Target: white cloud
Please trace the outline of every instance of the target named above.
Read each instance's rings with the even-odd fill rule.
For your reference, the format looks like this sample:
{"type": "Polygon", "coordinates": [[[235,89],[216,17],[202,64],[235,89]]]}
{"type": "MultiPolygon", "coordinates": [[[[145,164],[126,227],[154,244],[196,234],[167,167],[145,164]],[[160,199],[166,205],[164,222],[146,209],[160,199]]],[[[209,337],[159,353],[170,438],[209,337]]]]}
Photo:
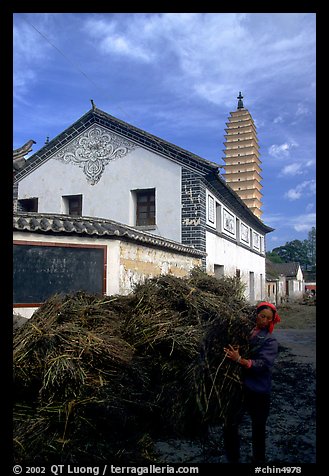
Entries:
{"type": "MultiPolygon", "coordinates": [[[[255,102],[264,102],[271,93],[270,84],[280,86],[283,80],[295,83],[296,77],[300,78],[300,63],[307,64],[309,69],[304,81],[310,84],[315,80],[312,66],[315,55],[315,25],[310,14],[185,13],[168,13],[46,14],[26,14],[41,34],[22,21],[22,14],[16,14],[15,66],[16,92],[27,92],[27,88],[42,77],[38,71],[48,60],[46,52],[51,53],[54,69],[62,62],[55,61],[59,51],[63,51],[71,63],[81,64],[84,71],[100,82],[113,73],[113,68],[125,68],[132,71],[137,64],[162,72],[156,79],[172,92],[179,92],[180,96],[190,94],[229,110],[233,110],[237,93],[241,90],[245,97],[245,106],[251,109],[255,102]],[[47,41],[48,37],[58,50],[56,54],[47,41]]],[[[281,122],[285,116],[276,112],[274,123],[281,122]]],[[[304,110],[300,101],[297,111],[302,114],[304,110]]],[[[152,73],[145,68],[141,74],[147,75],[152,73]]],[[[262,120],[255,115],[254,120],[262,120]]]]}
{"type": "Polygon", "coordinates": [[[309,110],[304,104],[300,103],[299,103],[297,107],[296,114],[296,116],[305,116],[309,114],[309,110]]]}
{"type": "Polygon", "coordinates": [[[154,55],[146,39],[151,37],[150,31],[146,32],[145,24],[140,23],[139,28],[136,28],[136,22],[132,22],[126,29],[122,28],[117,20],[111,16],[110,22],[104,17],[88,19],[84,26],[84,31],[97,43],[97,47],[105,54],[111,53],[144,62],[149,62],[154,59],[154,55]]]}
{"type": "Polygon", "coordinates": [[[263,218],[264,222],[270,225],[271,226],[275,226],[282,223],[286,220],[284,216],[280,213],[266,213],[264,212],[263,218]]]}
{"type": "Polygon", "coordinates": [[[284,243],[295,239],[299,239],[296,233],[302,233],[304,234],[310,231],[312,227],[316,227],[316,214],[311,212],[309,213],[291,216],[280,214],[275,214],[271,216],[267,216],[266,223],[268,223],[275,228],[274,232],[267,234],[267,242],[270,242],[274,244],[278,242],[284,243]]]}
{"type": "Polygon", "coordinates": [[[301,191],[297,188],[295,189],[291,189],[285,194],[285,198],[287,198],[291,201],[293,201],[299,199],[301,196],[301,191]]]}
{"type": "Polygon", "coordinates": [[[300,215],[291,219],[291,223],[295,231],[300,232],[304,232],[310,230],[311,230],[311,228],[316,226],[316,214],[314,213],[307,213],[309,214],[300,215]]]}
{"type": "Polygon", "coordinates": [[[54,54],[54,48],[58,50],[55,54],[57,66],[58,64],[59,44],[66,36],[65,31],[58,35],[60,14],[51,14],[43,13],[41,14],[14,14],[13,42],[13,73],[14,95],[15,98],[25,103],[24,99],[36,84],[44,79],[42,74],[47,68],[52,61],[54,54]]]}
{"type": "Polygon", "coordinates": [[[203,98],[216,104],[232,107],[232,96],[242,89],[254,87],[261,88],[270,81],[275,83],[283,77],[293,77],[301,62],[314,55],[315,34],[311,35],[313,27],[309,17],[298,14],[288,17],[278,14],[200,13],[153,13],[149,14],[120,14],[94,15],[84,23],[84,32],[94,43],[96,49],[107,55],[114,54],[120,57],[153,64],[157,66],[167,64],[166,79],[174,87],[180,88],[183,83],[189,85],[192,91],[203,98]],[[308,26],[300,30],[300,22],[304,18],[308,26]],[[269,27],[262,28],[265,21],[269,27]]]}
{"type": "Polygon", "coordinates": [[[295,147],[298,147],[298,144],[294,141],[290,141],[292,142],[286,142],[280,145],[274,144],[270,146],[268,150],[269,154],[270,155],[276,158],[288,157],[290,154],[291,149],[295,147]]]}
{"type": "Polygon", "coordinates": [[[298,185],[294,188],[291,189],[286,192],[285,197],[291,201],[297,200],[299,199],[304,195],[314,195],[316,192],[316,184],[315,180],[307,180],[298,185]]]}
{"type": "Polygon", "coordinates": [[[302,163],[298,162],[300,163],[295,162],[284,167],[283,168],[281,171],[281,175],[287,176],[291,176],[300,175],[304,172],[301,170],[303,166],[302,163]]]}
{"type": "Polygon", "coordinates": [[[273,121],[273,123],[277,124],[278,123],[282,123],[283,121],[284,120],[282,115],[278,115],[280,116],[275,117],[273,121]]]}
{"type": "Polygon", "coordinates": [[[13,67],[14,93],[16,98],[18,98],[25,93],[37,77],[34,67],[32,65],[38,63],[43,58],[45,50],[44,44],[37,41],[36,32],[32,31],[28,24],[21,24],[19,28],[14,25],[13,34],[14,56],[13,67]]]}
{"type": "Polygon", "coordinates": [[[313,202],[308,204],[307,205],[305,208],[306,213],[307,212],[311,212],[313,209],[314,211],[315,205],[313,202]]]}
{"type": "MultiPolygon", "coordinates": [[[[301,159],[300,158],[299,162],[294,162],[287,165],[283,167],[278,176],[281,177],[290,177],[299,175],[303,175],[309,174],[309,170],[307,170],[311,167],[314,167],[315,163],[315,161],[311,159],[312,160],[307,160],[305,161],[301,159]]],[[[299,189],[296,191],[300,191],[299,189]]],[[[292,195],[294,195],[293,192],[292,195]]]]}

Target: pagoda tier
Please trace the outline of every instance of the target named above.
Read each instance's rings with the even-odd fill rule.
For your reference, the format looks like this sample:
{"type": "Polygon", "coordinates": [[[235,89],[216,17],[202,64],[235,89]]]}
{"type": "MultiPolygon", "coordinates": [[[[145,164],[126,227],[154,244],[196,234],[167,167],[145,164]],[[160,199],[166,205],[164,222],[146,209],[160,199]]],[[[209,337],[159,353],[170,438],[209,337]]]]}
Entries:
{"type": "Polygon", "coordinates": [[[230,174],[226,173],[225,175],[227,183],[228,183],[228,178],[230,185],[232,189],[234,184],[238,183],[242,191],[245,188],[251,188],[259,190],[263,189],[262,188],[261,184],[259,183],[261,178],[259,174],[255,175],[257,174],[254,172],[251,172],[247,173],[242,173],[237,176],[239,174],[230,174]]]}
{"type": "MultiPolygon", "coordinates": [[[[223,167],[226,172],[226,180],[229,174],[248,172],[254,172],[254,171],[258,172],[260,181],[262,178],[260,175],[260,173],[262,169],[260,168],[259,164],[249,160],[247,161],[240,160],[237,164],[235,163],[228,163],[224,166],[223,167]]],[[[231,178],[234,180],[234,177],[231,178]]]]}
{"type": "Polygon", "coordinates": [[[259,190],[249,187],[248,188],[247,184],[243,190],[241,190],[241,184],[238,182],[231,182],[230,186],[233,190],[239,194],[240,198],[244,200],[249,199],[257,199],[260,203],[263,195],[260,190],[259,190]]]}
{"type": "MultiPolygon", "coordinates": [[[[240,147],[240,142],[242,142],[241,136],[240,134],[238,139],[232,139],[229,135],[230,139],[231,140],[227,140],[224,144],[226,148],[224,151],[229,150],[238,150],[240,147]]],[[[258,151],[259,147],[257,143],[255,144],[253,137],[250,135],[245,135],[247,136],[243,138],[244,144],[247,147],[253,147],[257,149],[258,151]]]]}
{"type": "Polygon", "coordinates": [[[259,219],[262,215],[261,206],[262,190],[261,179],[261,162],[259,158],[259,148],[255,124],[248,110],[244,108],[241,93],[238,95],[238,106],[236,111],[230,113],[230,117],[228,118],[224,144],[225,148],[223,151],[225,155],[223,159],[226,164],[222,167],[225,171],[225,180],[259,219]]]}

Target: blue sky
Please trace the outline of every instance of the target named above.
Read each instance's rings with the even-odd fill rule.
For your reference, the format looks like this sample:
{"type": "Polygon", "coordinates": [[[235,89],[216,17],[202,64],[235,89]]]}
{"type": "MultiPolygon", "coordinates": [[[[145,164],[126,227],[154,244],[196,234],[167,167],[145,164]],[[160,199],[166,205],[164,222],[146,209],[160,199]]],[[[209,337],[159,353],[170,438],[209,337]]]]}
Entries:
{"type": "Polygon", "coordinates": [[[304,240],[316,222],[315,102],[316,92],[316,13],[19,13],[14,16],[14,149],[20,147],[30,139],[35,139],[33,154],[44,145],[47,135],[51,140],[89,110],[92,98],[99,109],[188,150],[206,159],[223,165],[224,131],[230,112],[236,110],[239,91],[244,95],[244,107],[249,110],[256,125],[262,164],[263,221],[276,230],[267,235],[267,250],[273,249],[295,239],[304,240]]]}

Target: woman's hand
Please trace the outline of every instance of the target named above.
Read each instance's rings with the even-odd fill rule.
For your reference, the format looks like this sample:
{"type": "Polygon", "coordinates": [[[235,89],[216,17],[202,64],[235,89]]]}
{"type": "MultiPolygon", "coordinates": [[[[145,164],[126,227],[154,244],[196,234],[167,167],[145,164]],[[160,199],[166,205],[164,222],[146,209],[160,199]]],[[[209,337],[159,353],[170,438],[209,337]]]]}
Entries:
{"type": "Polygon", "coordinates": [[[232,360],[237,361],[237,362],[241,360],[241,357],[239,353],[239,348],[240,347],[236,346],[235,347],[230,344],[229,343],[229,348],[224,347],[224,350],[226,354],[226,356],[232,360]]]}

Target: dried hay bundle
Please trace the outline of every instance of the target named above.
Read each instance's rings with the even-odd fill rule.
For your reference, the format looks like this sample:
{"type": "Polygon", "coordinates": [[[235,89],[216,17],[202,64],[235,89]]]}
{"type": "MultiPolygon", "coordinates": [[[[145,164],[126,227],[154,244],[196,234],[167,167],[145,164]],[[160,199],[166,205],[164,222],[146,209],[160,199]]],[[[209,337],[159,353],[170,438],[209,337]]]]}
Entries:
{"type": "MultiPolygon", "coordinates": [[[[95,373],[112,375],[118,372],[132,360],[134,349],[120,336],[120,327],[117,316],[103,304],[110,301],[102,296],[89,296],[84,293],[78,293],[72,296],[68,295],[64,297],[56,295],[51,298],[33,314],[33,318],[16,332],[14,340],[14,380],[18,391],[31,390],[32,386],[38,390],[38,397],[43,403],[61,398],[61,392],[65,392],[66,397],[78,395],[82,385],[89,379],[95,380],[95,373]]],[[[102,386],[101,376],[98,384],[102,386]]]]}
{"type": "Polygon", "coordinates": [[[198,435],[210,423],[222,421],[227,413],[235,410],[241,388],[240,375],[241,368],[224,357],[223,347],[230,343],[240,345],[244,356],[248,351],[248,336],[254,324],[254,311],[245,301],[240,280],[232,278],[215,279],[195,269],[188,278],[182,279],[167,275],[151,279],[137,286],[130,296],[95,296],[81,292],[64,296],[53,296],[36,311],[30,321],[16,331],[14,337],[15,423],[14,427],[16,452],[19,459],[55,461],[75,462],[109,460],[113,462],[128,461],[138,463],[155,458],[151,450],[152,438],[158,435],[198,435]]]}
{"type": "Polygon", "coordinates": [[[64,460],[66,454],[70,454],[73,461],[81,460],[81,454],[100,457],[94,447],[94,442],[98,440],[97,450],[101,449],[102,438],[114,447],[122,440],[121,429],[130,418],[131,428],[138,428],[147,402],[141,394],[147,386],[147,376],[142,367],[133,360],[134,349],[121,335],[119,318],[108,305],[111,300],[100,296],[90,296],[84,293],[78,293],[74,295],[54,296],[38,309],[28,323],[17,330],[14,337],[14,381],[16,402],[29,410],[29,418],[23,417],[17,406],[14,411],[15,419],[16,448],[20,459],[29,457],[38,459],[41,454],[45,460],[57,457],[57,453],[62,453],[64,460]],[[35,424],[41,431],[31,431],[35,424]]]}
{"type": "Polygon", "coordinates": [[[128,315],[123,326],[125,338],[135,347],[138,354],[150,359],[149,371],[153,388],[157,390],[156,402],[161,410],[161,415],[155,415],[152,421],[157,421],[161,430],[183,435],[199,433],[206,424],[222,421],[230,411],[235,411],[240,398],[241,386],[241,367],[225,358],[223,347],[230,343],[240,346],[243,354],[247,355],[249,334],[255,323],[254,308],[247,303],[244,297],[244,288],[239,279],[228,277],[219,280],[206,274],[202,270],[195,269],[187,280],[167,275],[152,279],[141,285],[137,286],[134,294],[136,304],[132,313],[128,315]]]}

